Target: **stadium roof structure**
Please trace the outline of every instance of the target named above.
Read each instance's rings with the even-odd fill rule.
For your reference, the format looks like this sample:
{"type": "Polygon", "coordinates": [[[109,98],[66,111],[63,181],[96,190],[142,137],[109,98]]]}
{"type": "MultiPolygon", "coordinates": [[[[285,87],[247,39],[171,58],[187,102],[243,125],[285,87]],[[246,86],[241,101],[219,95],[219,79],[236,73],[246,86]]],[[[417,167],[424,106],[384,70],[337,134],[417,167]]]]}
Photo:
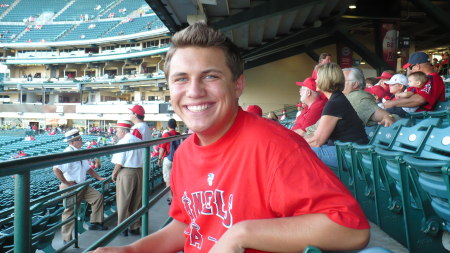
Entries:
{"type": "Polygon", "coordinates": [[[379,33],[379,24],[384,21],[398,23],[401,38],[405,37],[414,41],[416,50],[423,50],[441,47],[448,47],[450,43],[450,1],[438,0],[287,0],[198,0],[194,1],[172,0],[145,0],[171,32],[176,32],[196,20],[205,20],[212,26],[223,31],[242,49],[247,69],[297,54],[306,53],[315,59],[319,56],[312,50],[341,41],[344,42],[376,69],[388,67],[381,58],[356,39],[354,35],[373,36],[379,33]],[[351,5],[355,4],[356,8],[350,9],[351,5]]]}

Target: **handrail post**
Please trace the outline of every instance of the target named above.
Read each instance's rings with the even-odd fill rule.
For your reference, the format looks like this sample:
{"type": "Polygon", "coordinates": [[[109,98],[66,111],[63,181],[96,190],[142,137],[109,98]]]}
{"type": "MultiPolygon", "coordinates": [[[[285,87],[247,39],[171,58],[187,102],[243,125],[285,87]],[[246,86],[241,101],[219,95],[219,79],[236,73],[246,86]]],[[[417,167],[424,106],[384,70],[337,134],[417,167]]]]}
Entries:
{"type": "Polygon", "coordinates": [[[19,253],[24,253],[31,252],[31,222],[30,199],[30,171],[15,175],[15,205],[14,228],[14,252],[19,253]]]}
{"type": "MultiPolygon", "coordinates": [[[[147,207],[148,203],[149,183],[150,159],[150,147],[145,147],[144,158],[143,178],[142,191],[142,205],[147,207]]],[[[148,235],[148,227],[149,215],[147,211],[142,217],[141,232],[141,236],[144,237],[148,235]]]]}

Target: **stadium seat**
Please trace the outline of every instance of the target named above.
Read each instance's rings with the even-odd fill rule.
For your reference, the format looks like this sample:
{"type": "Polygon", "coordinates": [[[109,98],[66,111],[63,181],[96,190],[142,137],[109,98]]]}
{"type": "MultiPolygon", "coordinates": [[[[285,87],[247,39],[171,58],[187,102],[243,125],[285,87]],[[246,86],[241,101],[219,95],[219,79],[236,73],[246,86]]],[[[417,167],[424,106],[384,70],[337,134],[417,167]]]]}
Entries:
{"type": "Polygon", "coordinates": [[[375,148],[379,161],[378,165],[381,173],[392,178],[396,182],[395,186],[401,197],[402,209],[405,223],[406,241],[406,245],[411,252],[421,252],[426,249],[430,249],[433,252],[442,252],[442,246],[435,237],[435,233],[439,230],[439,226],[436,227],[434,212],[430,209],[430,201],[418,188],[413,176],[409,172],[403,158],[405,154],[415,155],[421,151],[428,137],[435,126],[441,126],[442,119],[426,119],[411,127],[401,127],[397,136],[394,142],[389,149],[375,148]]]}

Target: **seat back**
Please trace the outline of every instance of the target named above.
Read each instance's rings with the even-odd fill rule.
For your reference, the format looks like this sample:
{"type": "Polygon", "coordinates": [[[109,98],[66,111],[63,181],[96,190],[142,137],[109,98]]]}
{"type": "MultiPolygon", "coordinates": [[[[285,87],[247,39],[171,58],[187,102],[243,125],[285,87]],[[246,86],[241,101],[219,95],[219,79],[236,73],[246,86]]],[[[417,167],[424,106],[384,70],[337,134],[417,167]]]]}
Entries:
{"type": "Polygon", "coordinates": [[[450,126],[444,128],[433,128],[430,133],[428,138],[425,143],[419,155],[424,158],[438,160],[450,161],[450,126]]]}
{"type": "Polygon", "coordinates": [[[399,131],[397,136],[394,141],[391,148],[393,150],[409,153],[418,153],[422,147],[424,142],[428,136],[433,127],[439,127],[442,123],[442,119],[438,118],[428,118],[415,125],[410,127],[402,126],[399,131]]]}
{"type": "Polygon", "coordinates": [[[395,122],[395,123],[388,127],[380,127],[371,141],[371,144],[378,147],[383,148],[389,148],[392,146],[393,142],[399,131],[402,126],[409,126],[412,124],[412,120],[408,118],[404,118],[406,119],[401,119],[395,122]]]}

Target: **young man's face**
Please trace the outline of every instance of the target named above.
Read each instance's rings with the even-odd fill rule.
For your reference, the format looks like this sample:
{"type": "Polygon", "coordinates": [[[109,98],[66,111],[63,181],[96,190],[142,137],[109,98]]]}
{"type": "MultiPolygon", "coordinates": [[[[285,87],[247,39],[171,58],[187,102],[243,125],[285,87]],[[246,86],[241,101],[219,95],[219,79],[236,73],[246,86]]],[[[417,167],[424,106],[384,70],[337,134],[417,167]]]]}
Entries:
{"type": "Polygon", "coordinates": [[[242,93],[244,86],[244,80],[243,75],[234,82],[230,70],[226,64],[225,56],[222,50],[217,48],[209,48],[189,47],[177,49],[171,60],[168,80],[171,93],[171,102],[175,111],[182,119],[189,128],[198,135],[201,141],[207,140],[214,141],[221,137],[229,128],[232,124],[237,112],[238,106],[237,100],[242,93]]]}

